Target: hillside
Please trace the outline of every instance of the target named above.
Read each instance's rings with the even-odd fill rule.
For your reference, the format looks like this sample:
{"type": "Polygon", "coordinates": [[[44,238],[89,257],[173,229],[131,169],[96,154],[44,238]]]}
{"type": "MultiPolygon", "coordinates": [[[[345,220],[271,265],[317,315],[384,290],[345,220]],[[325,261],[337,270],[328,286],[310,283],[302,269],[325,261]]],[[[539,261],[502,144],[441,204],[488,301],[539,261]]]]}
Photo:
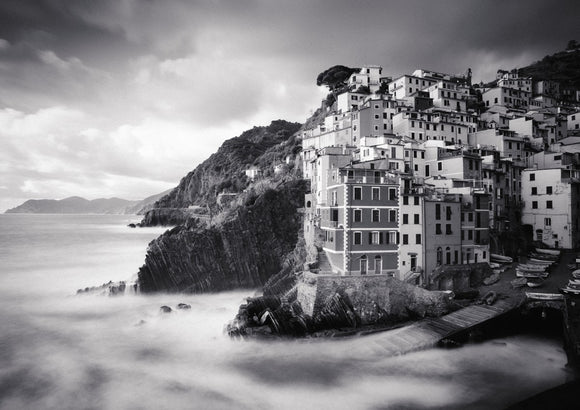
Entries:
{"type": "Polygon", "coordinates": [[[117,198],[101,198],[93,200],[89,200],[76,196],[59,200],[47,199],[33,200],[29,200],[14,208],[7,210],[6,213],[32,213],[55,214],[124,214],[127,207],[133,206],[141,201],[133,201],[117,198]]]}
{"type": "Polygon", "coordinates": [[[148,197],[142,200],[129,200],[118,198],[101,198],[90,200],[76,196],[70,197],[60,200],[48,199],[32,200],[28,200],[16,207],[8,210],[4,213],[24,213],[47,214],[138,214],[143,213],[152,207],[153,203],[170,191],[164,191],[164,192],[148,197]]]}
{"type": "Polygon", "coordinates": [[[290,155],[294,156],[300,152],[300,141],[292,136],[300,128],[300,124],[281,120],[271,121],[269,126],[256,127],[244,132],[240,136],[226,140],[218,150],[184,177],[176,188],[155,203],[155,208],[185,208],[191,205],[197,205],[215,207],[217,194],[223,192],[240,192],[248,186],[249,182],[244,172],[250,165],[255,165],[265,170],[265,177],[269,174],[274,163],[283,161],[286,156],[290,155]]]}
{"type": "Polygon", "coordinates": [[[552,55],[546,56],[541,60],[522,68],[518,70],[519,76],[530,76],[537,80],[551,80],[559,82],[564,86],[580,87],[580,48],[558,52],[552,55]]]}

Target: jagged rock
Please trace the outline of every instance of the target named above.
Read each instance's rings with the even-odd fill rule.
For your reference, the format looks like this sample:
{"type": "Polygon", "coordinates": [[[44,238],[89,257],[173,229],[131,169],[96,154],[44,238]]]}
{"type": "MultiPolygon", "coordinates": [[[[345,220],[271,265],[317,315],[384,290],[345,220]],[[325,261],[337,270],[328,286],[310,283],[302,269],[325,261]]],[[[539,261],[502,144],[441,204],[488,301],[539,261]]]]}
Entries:
{"type": "Polygon", "coordinates": [[[99,286],[86,287],[86,288],[77,290],[77,295],[84,294],[97,294],[105,296],[115,296],[124,294],[126,287],[126,282],[122,281],[116,282],[110,281],[99,286]]]}
{"type": "Polygon", "coordinates": [[[184,303],[180,303],[177,305],[177,309],[186,310],[191,309],[191,305],[184,303]]]}
{"type": "Polygon", "coordinates": [[[306,183],[301,180],[293,180],[266,191],[254,197],[248,197],[247,201],[232,211],[230,219],[224,221],[221,225],[208,227],[193,219],[188,220],[186,224],[171,229],[149,244],[145,264],[141,267],[138,275],[141,292],[165,291],[174,292],[203,292],[242,288],[260,287],[271,277],[280,271],[293,272],[293,262],[288,259],[295,249],[302,229],[301,216],[296,210],[303,205],[306,183]]]}
{"type": "Polygon", "coordinates": [[[172,312],[172,308],[168,306],[164,305],[160,307],[160,312],[163,313],[170,313],[172,312]]]}

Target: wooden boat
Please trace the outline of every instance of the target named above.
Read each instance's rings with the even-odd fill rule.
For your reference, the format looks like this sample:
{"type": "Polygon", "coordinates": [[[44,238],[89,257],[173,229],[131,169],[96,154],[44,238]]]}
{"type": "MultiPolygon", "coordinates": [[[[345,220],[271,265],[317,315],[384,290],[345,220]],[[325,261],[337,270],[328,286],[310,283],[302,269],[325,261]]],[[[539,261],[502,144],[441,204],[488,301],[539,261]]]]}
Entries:
{"type": "Polygon", "coordinates": [[[543,278],[528,278],[527,282],[527,286],[533,288],[539,287],[543,284],[544,280],[543,278]]]}
{"type": "Polygon", "coordinates": [[[536,253],[534,253],[533,252],[528,255],[530,258],[541,259],[539,260],[557,261],[558,257],[556,256],[544,254],[536,253]]]}
{"type": "Polygon", "coordinates": [[[543,300],[561,300],[563,299],[563,295],[559,294],[548,293],[544,293],[526,292],[525,294],[528,299],[543,300]]]}
{"type": "Polygon", "coordinates": [[[489,258],[493,261],[491,262],[502,263],[512,263],[513,261],[514,260],[510,257],[502,255],[492,253],[489,258]]]}
{"type": "Polygon", "coordinates": [[[554,261],[549,261],[533,258],[529,258],[528,261],[528,265],[529,263],[534,264],[540,264],[550,266],[554,264],[554,261]]]}
{"type": "Polygon", "coordinates": [[[549,255],[560,256],[561,251],[559,250],[551,249],[539,248],[535,248],[535,251],[538,253],[545,254],[549,255]]]}
{"type": "Polygon", "coordinates": [[[502,266],[499,263],[489,262],[488,263],[490,267],[490,268],[495,269],[499,268],[502,266]]]}
{"type": "Polygon", "coordinates": [[[527,271],[534,271],[543,272],[549,267],[542,264],[520,264],[516,267],[519,269],[527,271]]]}
{"type": "Polygon", "coordinates": [[[517,269],[516,270],[516,277],[531,278],[545,278],[549,275],[548,274],[547,272],[534,272],[524,271],[517,269]]]}
{"type": "Polygon", "coordinates": [[[571,276],[575,279],[580,279],[580,269],[578,269],[571,272],[571,276]]]}
{"type": "Polygon", "coordinates": [[[561,291],[568,294],[576,295],[580,295],[580,280],[569,280],[569,281],[565,288],[561,288],[561,291]]]}

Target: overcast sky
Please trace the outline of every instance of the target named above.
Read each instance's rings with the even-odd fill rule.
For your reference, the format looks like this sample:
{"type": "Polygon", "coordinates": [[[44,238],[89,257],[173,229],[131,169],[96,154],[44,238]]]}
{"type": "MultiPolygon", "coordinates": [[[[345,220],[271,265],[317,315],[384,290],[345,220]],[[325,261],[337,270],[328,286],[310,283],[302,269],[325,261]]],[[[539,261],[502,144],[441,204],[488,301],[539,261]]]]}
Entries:
{"type": "Polygon", "coordinates": [[[179,179],[218,148],[222,142],[255,125],[265,125],[275,118],[303,122],[326,93],[315,85],[317,74],[335,64],[354,66],[381,64],[386,74],[395,76],[422,68],[458,74],[471,67],[476,81],[493,79],[497,69],[518,68],[564,48],[570,39],[580,40],[580,5],[579,1],[439,0],[423,1],[283,0],[0,0],[0,212],[31,198],[61,198],[77,195],[90,199],[115,196],[138,200],[176,185],[179,179]]]}

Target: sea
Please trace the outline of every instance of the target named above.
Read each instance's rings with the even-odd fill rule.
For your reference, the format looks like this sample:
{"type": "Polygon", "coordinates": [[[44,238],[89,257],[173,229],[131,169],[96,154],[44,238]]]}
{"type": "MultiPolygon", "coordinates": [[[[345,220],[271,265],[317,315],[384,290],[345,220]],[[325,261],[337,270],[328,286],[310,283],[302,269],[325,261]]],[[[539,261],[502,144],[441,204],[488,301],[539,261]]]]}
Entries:
{"type": "Polygon", "coordinates": [[[165,230],[158,228],[129,228],[126,224],[139,221],[139,216],[99,215],[43,215],[1,214],[0,219],[0,409],[385,409],[495,409],[502,408],[570,380],[561,338],[541,333],[508,334],[494,339],[471,343],[455,349],[436,348],[391,358],[366,347],[377,335],[352,338],[269,341],[231,339],[223,333],[224,325],[235,316],[240,304],[258,290],[251,289],[202,295],[174,294],[107,296],[96,294],[76,295],[78,289],[120,280],[133,281],[144,260],[148,243],[165,230]],[[192,305],[190,310],[175,309],[180,302],[192,305]],[[159,311],[163,305],[174,308],[169,314],[159,311]]]}

